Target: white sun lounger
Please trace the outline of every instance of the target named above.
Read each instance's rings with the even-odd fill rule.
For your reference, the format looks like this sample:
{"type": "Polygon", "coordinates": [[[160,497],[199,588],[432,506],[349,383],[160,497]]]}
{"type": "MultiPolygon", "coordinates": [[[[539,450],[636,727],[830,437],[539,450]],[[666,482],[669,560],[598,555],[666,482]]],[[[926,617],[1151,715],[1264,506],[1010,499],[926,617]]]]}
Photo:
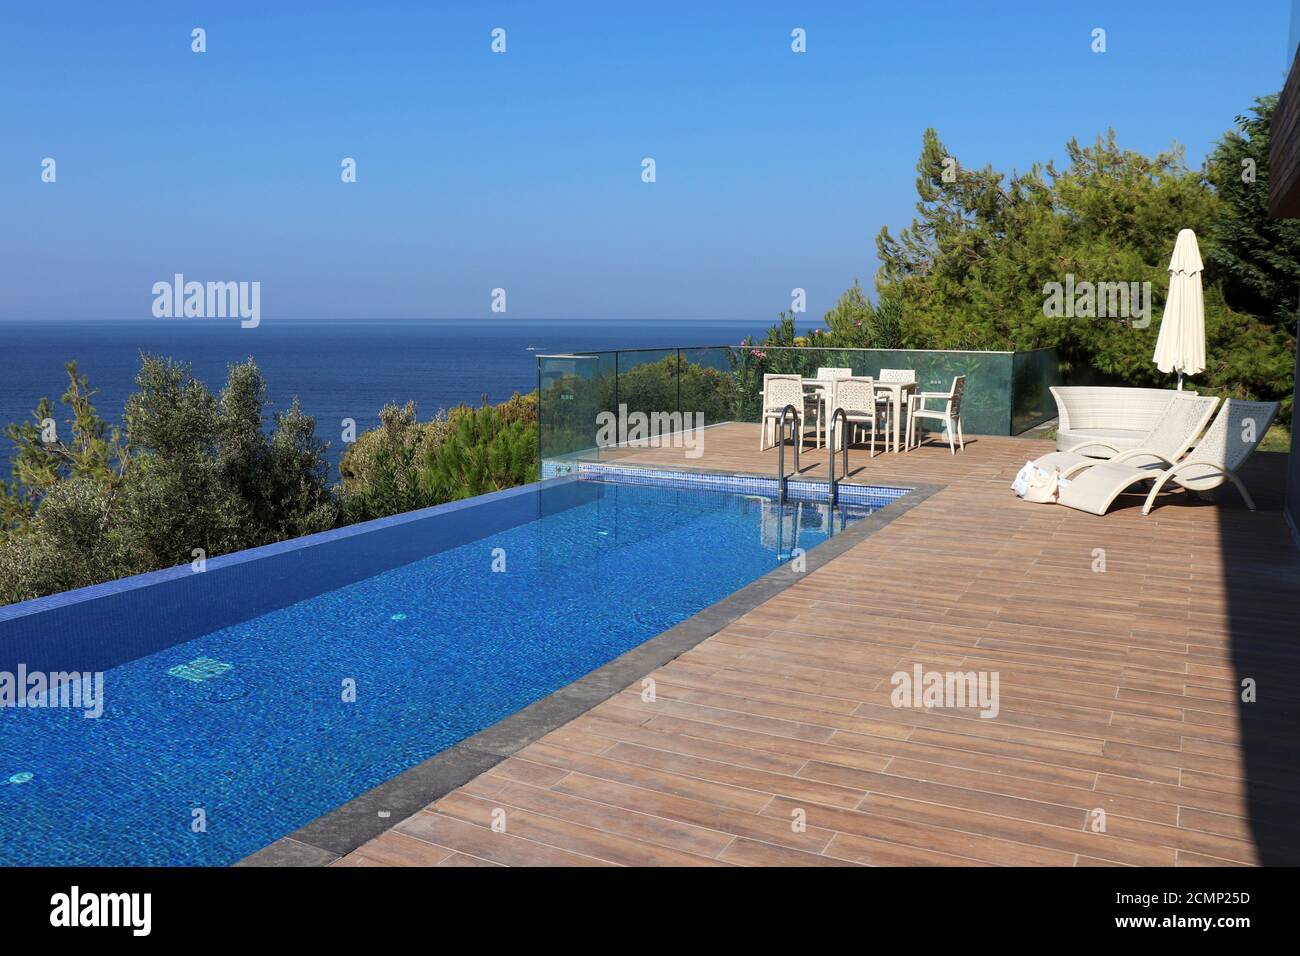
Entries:
{"type": "Polygon", "coordinates": [[[1253,511],[1256,507],[1247,490],[1235,473],[1256,448],[1271,424],[1279,408],[1277,402],[1257,402],[1229,399],[1224,402],[1209,429],[1184,460],[1163,469],[1108,462],[1099,463],[1086,468],[1060,492],[1058,504],[1102,516],[1118,496],[1129,487],[1142,481],[1154,481],[1142,509],[1143,516],[1149,514],[1156,497],[1168,482],[1172,482],[1190,491],[1207,492],[1230,482],[1237,488],[1248,508],[1253,511]]]}
{"type": "Polygon", "coordinates": [[[1063,478],[1070,479],[1076,474],[1105,460],[1110,463],[1146,467],[1168,467],[1179,461],[1196,442],[1216,409],[1219,400],[1212,396],[1201,396],[1188,392],[1175,392],[1149,432],[1145,434],[1135,449],[1123,450],[1097,438],[1077,447],[1109,453],[1105,459],[1090,457],[1075,450],[1049,453],[1032,463],[1038,468],[1049,473],[1058,467],[1063,478]]]}

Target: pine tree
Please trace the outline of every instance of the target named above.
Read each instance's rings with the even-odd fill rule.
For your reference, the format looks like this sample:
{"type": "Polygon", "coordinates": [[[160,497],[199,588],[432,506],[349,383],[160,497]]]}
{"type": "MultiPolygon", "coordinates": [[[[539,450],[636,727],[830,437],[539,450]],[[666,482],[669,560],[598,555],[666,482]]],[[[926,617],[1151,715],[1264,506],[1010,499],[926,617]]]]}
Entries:
{"type": "Polygon", "coordinates": [[[456,500],[506,488],[536,480],[538,475],[536,437],[536,429],[523,421],[507,421],[493,406],[487,405],[480,408],[466,411],[454,417],[452,431],[440,447],[430,455],[421,477],[425,489],[439,500],[456,500]]]}
{"type": "Polygon", "coordinates": [[[0,483],[0,531],[26,527],[44,498],[63,481],[82,478],[109,490],[116,488],[121,482],[129,457],[118,429],[110,427],[98,414],[91,400],[95,393],[74,360],[64,366],[70,382],[61,400],[71,411],[71,418],[60,425],[52,401],[42,397],[33,413],[33,421],[8,424],[6,434],[16,447],[11,457],[12,481],[6,486],[0,483]]]}
{"type": "Polygon", "coordinates": [[[1236,128],[1226,133],[1207,162],[1207,173],[1224,205],[1210,232],[1211,241],[1205,255],[1208,278],[1222,282],[1227,304],[1236,310],[1256,315],[1294,335],[1300,292],[1300,220],[1268,218],[1270,126],[1278,98],[1277,94],[1258,98],[1250,114],[1236,117],[1236,128]]]}

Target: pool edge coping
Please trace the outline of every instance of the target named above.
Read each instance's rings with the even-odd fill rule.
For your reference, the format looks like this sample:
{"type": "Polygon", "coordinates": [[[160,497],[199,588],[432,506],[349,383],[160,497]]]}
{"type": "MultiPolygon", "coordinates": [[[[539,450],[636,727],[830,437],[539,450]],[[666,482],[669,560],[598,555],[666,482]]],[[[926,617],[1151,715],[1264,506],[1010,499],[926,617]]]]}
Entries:
{"type": "MultiPolygon", "coordinates": [[[[792,572],[791,564],[782,565],[578,679],[374,787],[234,863],[233,867],[276,867],[327,866],[555,730],[563,726],[699,644],[852,548],[948,486],[940,484],[908,484],[908,492],[806,552],[804,572],[792,572]]],[[[714,471],[723,476],[743,473],[714,471]]]]}

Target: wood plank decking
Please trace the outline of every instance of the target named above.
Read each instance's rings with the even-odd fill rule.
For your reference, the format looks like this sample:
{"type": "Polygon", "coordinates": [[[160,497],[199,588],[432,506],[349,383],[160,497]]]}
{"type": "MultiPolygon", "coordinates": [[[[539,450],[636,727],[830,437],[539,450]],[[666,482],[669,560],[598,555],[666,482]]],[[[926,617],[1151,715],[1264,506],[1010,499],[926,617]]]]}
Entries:
{"type": "MultiPolygon", "coordinates": [[[[639,681],[338,861],[336,865],[1231,865],[1299,862],[1297,734],[1300,658],[1300,561],[1280,515],[1283,455],[1257,454],[1244,475],[1261,508],[1252,515],[1228,489],[1216,504],[1173,497],[1144,519],[1131,503],[1102,518],[1015,500],[1007,486],[1023,461],[1051,448],[1047,442],[982,437],[955,456],[937,444],[907,454],[852,457],[855,482],[943,484],[945,489],[653,674],[656,700],[645,703],[639,681]],[[916,664],[925,670],[998,672],[1001,712],[987,720],[973,710],[892,707],[890,676],[916,664]],[[1244,678],[1256,681],[1257,702],[1240,700],[1244,678]]],[[[776,452],[757,450],[757,425],[710,429],[704,458],[686,462],[679,448],[638,451],[627,462],[772,473],[776,452]]],[[[808,475],[824,476],[826,452],[808,447],[803,463],[808,475]]]]}

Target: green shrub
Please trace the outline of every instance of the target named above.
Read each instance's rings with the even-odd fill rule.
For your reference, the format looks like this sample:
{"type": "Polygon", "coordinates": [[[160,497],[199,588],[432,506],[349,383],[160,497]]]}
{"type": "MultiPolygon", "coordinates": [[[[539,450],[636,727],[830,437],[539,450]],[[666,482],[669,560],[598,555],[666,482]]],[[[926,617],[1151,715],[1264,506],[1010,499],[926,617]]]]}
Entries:
{"type": "Polygon", "coordinates": [[[264,430],[265,382],[252,360],[230,367],[227,385],[218,400],[183,364],[144,355],[135,390],[125,405],[125,438],[106,426],[89,403],[91,393],[73,363],[69,365],[70,387],[64,398],[74,417],[58,441],[44,442],[40,422],[52,417],[52,404],[43,398],[35,413],[36,422],[10,426],[7,433],[17,443],[12,480],[4,493],[4,526],[0,538],[0,599],[11,602],[191,561],[196,548],[211,556],[327,529],[336,523],[339,509],[326,480],[325,445],[314,437],[314,423],[294,402],[286,412],[274,415],[272,432],[264,430]]]}
{"type": "Polygon", "coordinates": [[[90,477],[80,476],[56,483],[44,496],[36,513],[17,531],[0,540],[0,603],[10,603],[150,570],[145,554],[131,543],[130,536],[119,523],[118,494],[90,477]]]}
{"type": "Polygon", "coordinates": [[[451,427],[447,414],[441,411],[429,422],[417,422],[415,403],[409,402],[402,406],[391,404],[380,410],[380,426],[361,434],[343,454],[340,465],[343,515],[348,523],[410,511],[435,503],[423,489],[419,480],[419,468],[444,441],[451,427]]]}
{"type": "Polygon", "coordinates": [[[452,431],[421,470],[421,482],[426,491],[439,501],[457,500],[538,480],[536,427],[524,421],[508,419],[501,411],[489,405],[476,409],[466,410],[452,417],[452,431]]]}
{"type": "Polygon", "coordinates": [[[417,421],[415,404],[390,405],[381,410],[379,427],[363,433],[345,453],[340,466],[343,515],[348,523],[396,514],[536,480],[537,394],[515,395],[505,403],[474,408],[462,404],[425,422],[417,421]]]}

